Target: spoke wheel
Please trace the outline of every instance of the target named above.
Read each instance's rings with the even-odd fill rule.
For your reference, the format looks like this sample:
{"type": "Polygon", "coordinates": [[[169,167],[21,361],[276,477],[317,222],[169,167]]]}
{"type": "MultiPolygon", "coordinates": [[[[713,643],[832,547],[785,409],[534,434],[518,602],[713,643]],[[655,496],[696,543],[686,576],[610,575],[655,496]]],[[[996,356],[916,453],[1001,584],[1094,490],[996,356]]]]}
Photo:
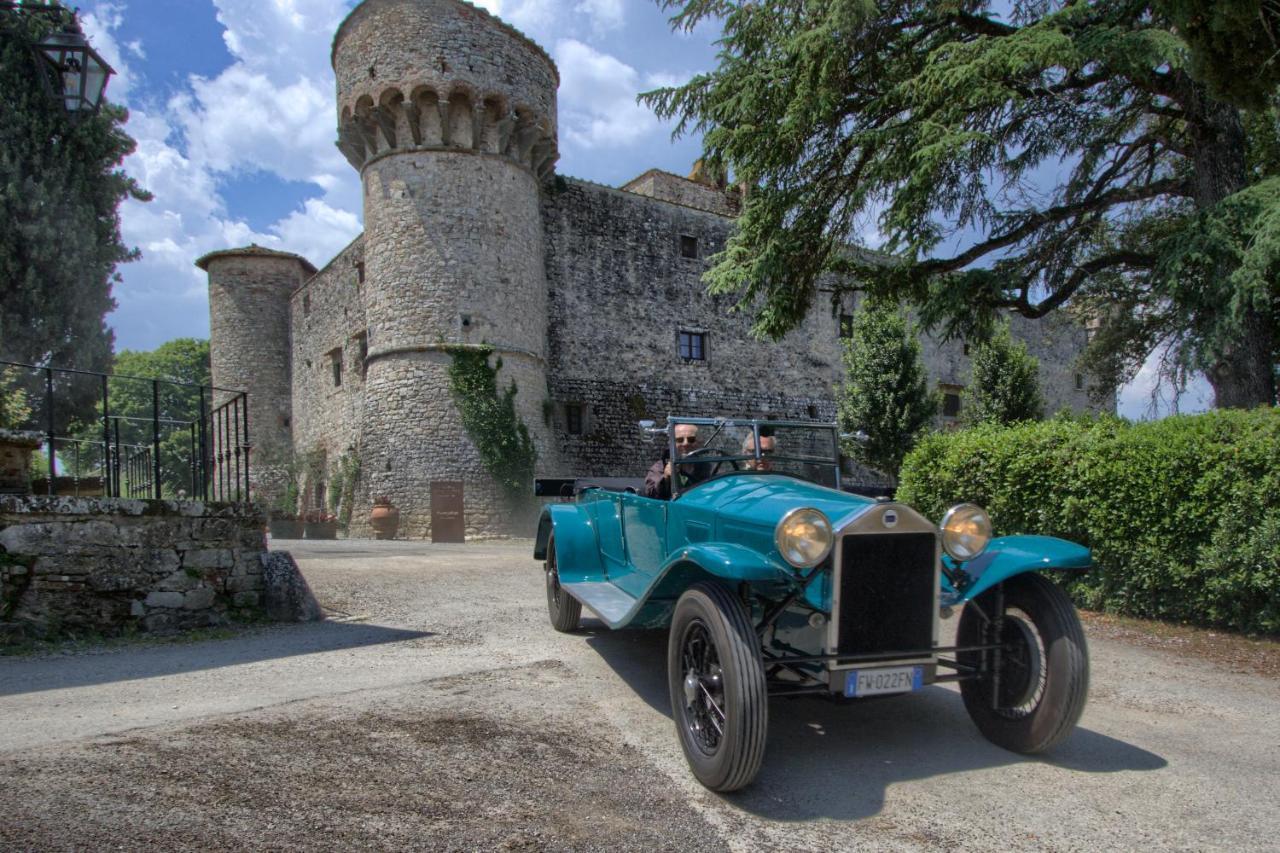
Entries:
{"type": "MultiPolygon", "coordinates": [[[[956,640],[960,646],[1000,643],[999,663],[985,677],[960,682],[965,708],[983,735],[999,746],[1021,753],[1037,753],[1053,747],[1070,733],[1083,713],[1088,691],[1088,654],[1084,633],[1073,605],[1061,588],[1037,574],[1020,575],[1004,583],[1004,613],[996,619],[997,592],[991,589],[977,598],[977,608],[966,606],[962,612],[956,640]],[[990,623],[981,613],[993,617],[990,623]]],[[[983,652],[961,652],[959,662],[977,667],[983,661],[983,652]]]]}
{"type": "Polygon", "coordinates": [[[581,603],[561,587],[556,561],[554,533],[548,542],[544,567],[548,610],[550,621],[554,629],[561,632],[571,632],[577,630],[580,625],[581,615],[581,603]]]}
{"type": "Polygon", "coordinates": [[[681,596],[673,614],[668,647],[668,675],[673,717],[683,752],[695,776],[709,789],[730,792],[746,786],[757,775],[763,756],[767,730],[767,691],[756,635],[742,604],[723,587],[709,582],[694,585],[681,596]]]}

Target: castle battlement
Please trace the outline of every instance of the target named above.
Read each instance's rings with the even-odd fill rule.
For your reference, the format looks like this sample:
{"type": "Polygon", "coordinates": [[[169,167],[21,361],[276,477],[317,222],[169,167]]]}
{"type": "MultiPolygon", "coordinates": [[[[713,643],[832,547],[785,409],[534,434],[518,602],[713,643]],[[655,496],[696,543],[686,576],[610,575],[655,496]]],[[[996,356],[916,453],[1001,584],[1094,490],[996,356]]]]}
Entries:
{"type": "Polygon", "coordinates": [[[417,150],[457,150],[500,155],[513,160],[545,179],[557,160],[555,92],[560,78],[554,64],[541,48],[492,15],[459,0],[366,0],[343,22],[335,38],[332,59],[338,88],[338,146],[355,168],[362,169],[370,160],[389,153],[417,150]]]}

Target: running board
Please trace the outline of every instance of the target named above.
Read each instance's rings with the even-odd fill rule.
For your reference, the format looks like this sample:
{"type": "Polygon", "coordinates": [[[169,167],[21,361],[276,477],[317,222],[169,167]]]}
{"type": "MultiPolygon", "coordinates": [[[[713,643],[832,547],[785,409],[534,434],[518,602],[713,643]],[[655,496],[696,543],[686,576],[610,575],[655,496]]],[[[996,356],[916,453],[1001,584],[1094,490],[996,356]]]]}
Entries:
{"type": "Polygon", "coordinates": [[[616,627],[629,617],[637,602],[635,598],[611,583],[607,582],[583,582],[579,583],[562,583],[562,588],[612,627],[616,627]]]}

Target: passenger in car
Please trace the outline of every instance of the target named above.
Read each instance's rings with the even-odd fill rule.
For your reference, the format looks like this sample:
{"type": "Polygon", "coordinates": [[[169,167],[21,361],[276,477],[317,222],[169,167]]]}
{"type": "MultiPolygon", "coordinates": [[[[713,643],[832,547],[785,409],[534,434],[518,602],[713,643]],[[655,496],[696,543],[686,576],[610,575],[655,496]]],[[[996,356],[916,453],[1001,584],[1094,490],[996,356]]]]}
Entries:
{"type": "MultiPolygon", "coordinates": [[[[762,429],[760,440],[760,457],[758,461],[754,459],[746,460],[743,467],[748,470],[771,471],[773,467],[772,455],[776,452],[776,438],[770,434],[765,434],[762,429]]],[[[755,454],[755,438],[753,433],[748,433],[743,441],[742,454],[755,454]]]]}
{"type": "MultiPolygon", "coordinates": [[[[672,494],[671,483],[673,465],[670,459],[655,461],[647,473],[642,493],[647,497],[669,500],[672,494]]],[[[699,448],[698,427],[693,424],[677,424],[674,428],[676,451],[678,457],[687,456],[699,448]]],[[[680,489],[684,490],[705,480],[709,475],[709,466],[697,463],[679,462],[674,466],[679,480],[680,489]]]]}

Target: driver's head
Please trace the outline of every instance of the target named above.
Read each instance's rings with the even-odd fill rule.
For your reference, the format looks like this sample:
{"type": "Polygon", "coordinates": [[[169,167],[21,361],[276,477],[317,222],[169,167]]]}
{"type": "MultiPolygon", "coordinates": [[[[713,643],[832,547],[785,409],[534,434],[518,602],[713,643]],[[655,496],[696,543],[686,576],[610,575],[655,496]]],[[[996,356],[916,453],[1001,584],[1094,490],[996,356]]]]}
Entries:
{"type": "Polygon", "coordinates": [[[697,425],[681,423],[674,426],[674,439],[678,456],[686,455],[699,447],[698,430],[697,425]]]}
{"type": "MultiPolygon", "coordinates": [[[[776,437],[762,435],[760,439],[760,460],[753,459],[745,461],[745,467],[750,470],[757,470],[768,471],[773,469],[773,462],[771,457],[776,448],[776,437]]],[[[743,454],[755,454],[755,439],[754,434],[748,434],[744,440],[742,450],[743,454]]]]}

